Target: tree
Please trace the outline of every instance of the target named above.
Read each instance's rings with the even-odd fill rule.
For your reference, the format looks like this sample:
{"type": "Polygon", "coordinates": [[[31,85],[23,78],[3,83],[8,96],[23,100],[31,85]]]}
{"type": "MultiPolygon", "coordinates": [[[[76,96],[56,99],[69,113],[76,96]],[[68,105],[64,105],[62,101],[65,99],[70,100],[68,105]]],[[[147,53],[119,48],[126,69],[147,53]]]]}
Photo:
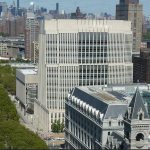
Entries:
{"type": "Polygon", "coordinates": [[[60,132],[63,132],[64,130],[64,126],[65,128],[64,124],[64,120],[60,125],[60,132]]]}
{"type": "Polygon", "coordinates": [[[14,104],[10,99],[8,95],[8,93],[3,86],[3,85],[0,84],[0,149],[47,149],[47,147],[44,141],[42,140],[34,133],[25,128],[24,126],[20,125],[19,120],[19,116],[17,113],[17,111],[14,104]]]}
{"type": "Polygon", "coordinates": [[[58,130],[57,121],[55,120],[52,124],[51,126],[52,132],[58,132],[58,130]]]}
{"type": "Polygon", "coordinates": [[[16,68],[12,68],[10,65],[6,65],[4,66],[0,66],[0,82],[8,92],[9,92],[13,95],[15,95],[16,91],[16,68]]]}
{"type": "Polygon", "coordinates": [[[56,133],[63,132],[64,128],[64,122],[61,123],[60,120],[59,118],[59,120],[55,120],[52,124],[51,126],[52,132],[56,133]]]}

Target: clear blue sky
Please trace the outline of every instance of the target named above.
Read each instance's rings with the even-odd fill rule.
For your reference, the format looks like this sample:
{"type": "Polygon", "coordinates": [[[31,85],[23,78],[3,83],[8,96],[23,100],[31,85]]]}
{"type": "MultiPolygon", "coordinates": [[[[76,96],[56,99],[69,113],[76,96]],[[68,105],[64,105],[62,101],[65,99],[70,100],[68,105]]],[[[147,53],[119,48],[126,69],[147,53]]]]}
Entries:
{"type": "MultiPolygon", "coordinates": [[[[36,5],[48,8],[49,9],[55,9],[55,4],[58,2],[60,6],[60,10],[66,10],[66,12],[71,12],[75,11],[76,7],[79,6],[81,10],[82,11],[88,13],[86,12],[91,12],[96,14],[100,14],[101,12],[105,12],[109,13],[113,15],[115,15],[115,8],[117,3],[119,3],[119,0],[20,0],[20,6],[23,7],[27,7],[29,6],[31,1],[35,3],[35,5],[36,5]]],[[[144,8],[144,14],[148,16],[149,14],[150,16],[150,0],[140,0],[140,3],[142,3],[144,8]]],[[[5,1],[9,4],[12,4],[13,0],[1,0],[0,1],[5,1]]],[[[17,0],[14,0],[15,1],[17,0]]]]}

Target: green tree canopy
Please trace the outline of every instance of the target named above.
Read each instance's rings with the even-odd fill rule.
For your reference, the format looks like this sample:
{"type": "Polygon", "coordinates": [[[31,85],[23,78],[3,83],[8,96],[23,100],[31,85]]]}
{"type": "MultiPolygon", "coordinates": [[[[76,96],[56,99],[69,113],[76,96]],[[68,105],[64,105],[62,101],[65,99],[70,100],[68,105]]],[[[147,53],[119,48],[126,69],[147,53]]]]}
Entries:
{"type": "Polygon", "coordinates": [[[24,126],[20,125],[19,121],[19,117],[18,115],[14,104],[10,99],[8,95],[8,92],[11,88],[11,84],[9,88],[9,84],[8,81],[4,81],[5,77],[7,78],[10,76],[7,74],[11,74],[13,75],[15,74],[15,70],[13,70],[8,66],[7,65],[5,69],[1,66],[0,71],[0,149],[47,149],[47,146],[44,141],[40,139],[40,137],[34,133],[25,128],[24,126]],[[4,88],[5,86],[6,88],[6,89],[4,88]],[[2,67],[2,71],[1,69],[2,67]]]}
{"type": "Polygon", "coordinates": [[[59,133],[59,132],[63,132],[64,128],[64,122],[60,122],[60,118],[59,120],[55,120],[52,124],[51,126],[52,132],[59,133]]]}
{"type": "Polygon", "coordinates": [[[0,66],[0,84],[2,84],[6,90],[12,94],[13,95],[15,95],[16,91],[16,68],[12,68],[10,65],[6,65],[4,66],[0,66]]]}

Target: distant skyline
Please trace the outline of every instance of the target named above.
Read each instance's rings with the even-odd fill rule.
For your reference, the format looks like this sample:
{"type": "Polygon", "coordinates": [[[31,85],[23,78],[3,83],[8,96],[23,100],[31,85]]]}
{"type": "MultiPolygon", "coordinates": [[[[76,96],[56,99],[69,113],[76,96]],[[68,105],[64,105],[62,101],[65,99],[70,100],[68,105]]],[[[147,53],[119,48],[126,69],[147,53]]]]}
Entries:
{"type": "MultiPolygon", "coordinates": [[[[35,6],[44,7],[48,9],[55,9],[57,1],[59,4],[60,11],[65,9],[66,13],[74,12],[75,11],[77,6],[79,6],[81,11],[85,13],[93,13],[97,15],[98,15],[102,12],[106,12],[110,14],[115,15],[116,8],[116,4],[120,3],[119,2],[119,0],[20,0],[20,7],[29,7],[31,2],[34,2],[35,6]]],[[[144,14],[144,15],[149,16],[150,14],[150,0],[140,0],[140,3],[143,4],[144,14]]],[[[13,1],[17,2],[16,1],[18,0],[9,0],[5,0],[6,1],[9,5],[13,3],[13,1]]],[[[5,1],[3,0],[1,0],[0,1],[5,1]]]]}

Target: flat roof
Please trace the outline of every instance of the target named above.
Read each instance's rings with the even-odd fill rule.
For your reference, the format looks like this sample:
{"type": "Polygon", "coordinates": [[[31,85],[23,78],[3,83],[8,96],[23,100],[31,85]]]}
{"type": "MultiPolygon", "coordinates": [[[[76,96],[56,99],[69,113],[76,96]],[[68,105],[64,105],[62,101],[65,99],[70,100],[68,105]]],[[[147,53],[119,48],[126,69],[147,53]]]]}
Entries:
{"type": "Polygon", "coordinates": [[[33,75],[37,74],[37,69],[19,69],[20,72],[25,75],[33,75]]]}
{"type": "Polygon", "coordinates": [[[81,86],[77,87],[81,90],[82,90],[88,94],[108,104],[122,104],[127,101],[130,102],[137,87],[139,87],[139,89],[141,92],[146,91],[149,93],[150,93],[150,85],[145,83],[139,83],[137,84],[133,84],[117,85],[112,85],[104,86],[100,85],[92,86],[81,86]]]}
{"type": "Polygon", "coordinates": [[[111,92],[104,89],[100,88],[102,86],[92,86],[94,87],[90,86],[89,87],[87,86],[83,86],[81,87],[77,87],[80,89],[84,91],[94,97],[100,100],[101,101],[102,101],[108,104],[113,104],[111,103],[120,104],[124,104],[121,102],[123,102],[127,99],[123,98],[126,97],[124,94],[116,92],[111,92]]]}
{"type": "Polygon", "coordinates": [[[25,69],[23,68],[30,69],[28,68],[32,69],[36,69],[37,67],[37,66],[31,63],[8,63],[11,67],[15,67],[19,69],[25,69]]]}

